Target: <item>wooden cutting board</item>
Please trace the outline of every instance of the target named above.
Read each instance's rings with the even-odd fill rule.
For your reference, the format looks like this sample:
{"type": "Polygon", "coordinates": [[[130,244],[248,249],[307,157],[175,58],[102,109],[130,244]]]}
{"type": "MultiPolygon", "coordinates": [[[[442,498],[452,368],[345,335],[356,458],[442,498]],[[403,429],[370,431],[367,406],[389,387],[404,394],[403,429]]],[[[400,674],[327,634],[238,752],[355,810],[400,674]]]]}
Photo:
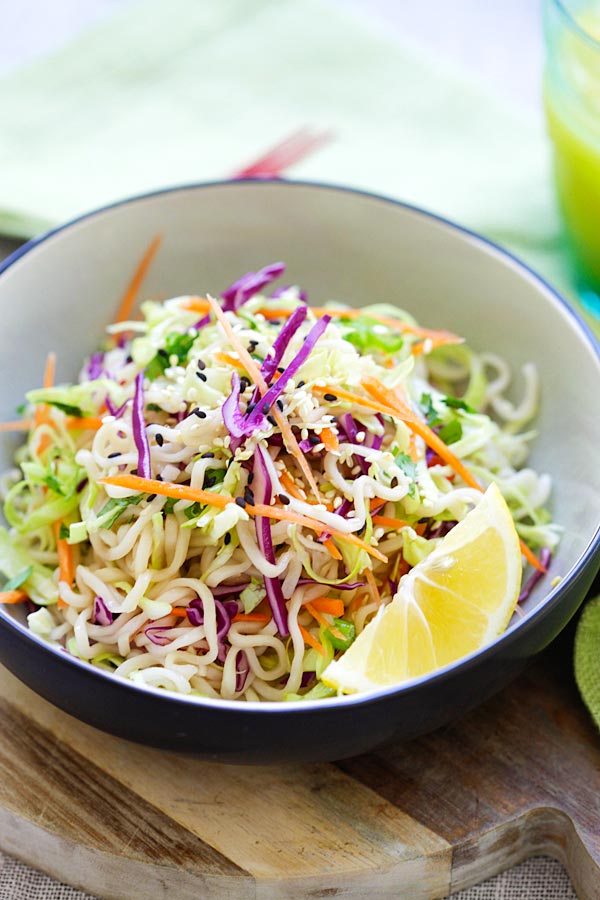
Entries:
{"type": "Polygon", "coordinates": [[[123,900],[244,900],[248,898],[393,898],[397,900],[430,900],[480,881],[534,854],[550,854],[566,865],[581,900],[600,899],[600,738],[577,697],[571,674],[572,629],[519,679],[480,709],[430,736],[340,763],[268,768],[227,767],[142,747],[103,734],[53,708],[0,668],[0,848],[55,877],[101,897],[123,900]]]}

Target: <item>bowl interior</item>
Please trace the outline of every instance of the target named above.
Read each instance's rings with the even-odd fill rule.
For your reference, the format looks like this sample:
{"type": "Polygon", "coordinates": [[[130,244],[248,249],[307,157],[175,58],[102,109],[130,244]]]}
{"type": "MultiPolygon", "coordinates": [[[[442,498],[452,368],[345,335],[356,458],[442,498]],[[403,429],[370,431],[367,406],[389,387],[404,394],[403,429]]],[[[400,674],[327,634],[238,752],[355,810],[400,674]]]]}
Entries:
{"type": "MultiPolygon", "coordinates": [[[[597,532],[600,504],[600,468],[596,464],[600,433],[600,360],[591,340],[553,292],[518,263],[480,239],[435,218],[384,199],[329,187],[277,182],[241,182],[175,190],[128,202],[81,219],[33,247],[0,275],[3,375],[0,385],[0,418],[11,419],[26,390],[40,385],[45,356],[52,348],[58,355],[57,380],[75,379],[83,358],[95,348],[144,249],[155,234],[163,234],[163,244],[144,285],[144,295],[160,298],[207,291],[216,294],[242,273],[280,259],[288,263],[284,281],[303,285],[315,305],[334,298],[352,305],[386,301],[408,309],[424,326],[449,329],[465,336],[472,347],[501,354],[512,366],[518,396],[521,365],[531,360],[538,367],[542,385],[542,406],[536,425],[539,435],[533,446],[531,465],[553,478],[552,517],[564,527],[564,536],[550,574],[566,577],[597,532]]],[[[1,435],[0,470],[8,469],[19,436],[1,435]]],[[[529,611],[548,596],[551,582],[547,577],[531,597],[529,611]]],[[[18,609],[0,612],[19,617],[18,609]]]]}

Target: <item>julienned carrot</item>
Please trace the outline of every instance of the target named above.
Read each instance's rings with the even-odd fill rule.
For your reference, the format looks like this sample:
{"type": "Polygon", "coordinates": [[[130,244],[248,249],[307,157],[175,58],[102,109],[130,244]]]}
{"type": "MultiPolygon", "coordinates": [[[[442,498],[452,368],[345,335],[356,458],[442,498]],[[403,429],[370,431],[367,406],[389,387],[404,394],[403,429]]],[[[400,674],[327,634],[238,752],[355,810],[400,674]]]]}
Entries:
{"type": "Polygon", "coordinates": [[[372,518],[373,524],[395,529],[399,530],[404,527],[409,526],[408,522],[404,520],[380,515],[374,515],[372,518]]]}
{"type": "Polygon", "coordinates": [[[366,568],[363,573],[367,582],[372,596],[374,601],[380,606],[382,602],[381,596],[375,580],[373,572],[370,568],[366,568]]]}
{"type": "Polygon", "coordinates": [[[338,629],[331,623],[309,602],[304,604],[304,608],[313,616],[318,623],[331,632],[333,636],[343,641],[344,637],[338,629]]]}
{"type": "Polygon", "coordinates": [[[341,553],[334,543],[331,538],[327,538],[327,539],[323,541],[323,545],[329,552],[332,557],[337,560],[341,560],[343,557],[341,553]]]}
{"type": "Polygon", "coordinates": [[[139,293],[142,284],[154,257],[162,241],[162,235],[159,234],[154,237],[146,250],[135,271],[132,278],[127,287],[123,296],[116,316],[114,322],[118,323],[129,320],[139,293]]]}
{"type": "MultiPolygon", "coordinates": [[[[235,502],[233,498],[184,485],[143,478],[136,475],[126,474],[99,479],[99,483],[151,494],[155,494],[215,506],[222,509],[235,502]]],[[[262,516],[290,522],[310,528],[318,534],[329,533],[364,550],[370,555],[386,563],[388,559],[382,553],[353,534],[348,534],[336,531],[309,517],[297,514],[285,508],[258,504],[245,504],[244,508],[248,514],[262,516]]]]}
{"type": "MultiPolygon", "coordinates": [[[[47,357],[44,374],[43,383],[43,388],[52,388],[54,380],[56,361],[56,357],[54,353],[50,352],[47,357]]],[[[50,418],[48,407],[46,404],[37,404],[34,415],[34,423],[36,427],[49,422],[50,418]]],[[[47,449],[51,442],[49,435],[45,433],[41,437],[36,452],[38,457],[47,449]]]]}
{"type": "Polygon", "coordinates": [[[271,620],[271,616],[261,613],[238,613],[231,619],[232,623],[241,622],[253,622],[266,623],[271,620]]]}
{"type": "Polygon", "coordinates": [[[368,397],[364,397],[340,387],[313,385],[311,388],[312,392],[321,395],[331,395],[341,400],[345,400],[386,415],[393,415],[393,411],[388,403],[382,407],[382,404],[374,401],[368,397]]]}
{"type": "MultiPolygon", "coordinates": [[[[98,417],[79,417],[67,416],[65,423],[66,427],[70,430],[98,430],[102,425],[102,419],[98,417]]],[[[30,431],[35,425],[34,420],[17,420],[0,423],[0,432],[23,431],[30,431]]],[[[49,414],[46,422],[50,422],[49,414]]]]}
{"type": "MultiPolygon", "coordinates": [[[[53,523],[53,529],[55,537],[59,564],[59,580],[66,583],[71,587],[74,579],[74,566],[72,549],[65,539],[60,537],[61,520],[53,523]]],[[[65,607],[68,605],[59,595],[58,604],[59,607],[65,607]]]]}
{"type": "Polygon", "coordinates": [[[337,617],[343,617],[345,611],[343,602],[341,599],[337,599],[325,597],[319,597],[310,601],[312,607],[319,612],[337,617]]]}
{"type": "Polygon", "coordinates": [[[0,423],[0,432],[23,431],[29,431],[34,425],[34,420],[16,420],[14,421],[9,421],[0,423]]]}
{"type": "Polygon", "coordinates": [[[187,612],[188,612],[187,608],[176,607],[171,610],[170,615],[174,615],[174,616],[179,618],[183,618],[187,617],[187,612]]]}
{"type": "Polygon", "coordinates": [[[84,430],[98,430],[103,424],[102,418],[98,417],[80,417],[68,416],[65,423],[67,428],[71,430],[75,430],[79,429],[84,430]]]}
{"type": "Polygon", "coordinates": [[[139,492],[153,494],[210,505],[223,509],[232,502],[232,498],[215,493],[170,482],[164,482],[152,479],[148,479],[135,475],[126,474],[99,479],[99,483],[116,486],[139,492]]]}
{"type": "Polygon", "coordinates": [[[181,306],[184,309],[200,313],[205,315],[209,313],[211,308],[206,298],[196,297],[189,297],[182,301],[181,306]]]}
{"type": "MultiPolygon", "coordinates": [[[[450,332],[437,330],[430,330],[390,317],[382,316],[358,309],[326,308],[310,307],[310,312],[317,318],[321,318],[325,315],[342,318],[353,319],[365,315],[370,319],[400,332],[416,335],[425,339],[442,340],[446,343],[462,343],[464,339],[450,332]]],[[[274,319],[289,318],[294,309],[262,307],[257,311],[267,319],[274,319]]]]}
{"type": "Polygon", "coordinates": [[[482,490],[481,486],[465,466],[431,428],[410,409],[403,399],[376,379],[372,377],[366,377],[361,380],[365,390],[381,404],[393,410],[396,418],[400,418],[411,430],[423,438],[426,444],[451,466],[463,479],[469,486],[477,490],[482,490]]]}
{"type": "Polygon", "coordinates": [[[279,478],[282,485],[286,491],[288,493],[295,498],[305,501],[307,499],[304,491],[297,487],[292,478],[286,471],[284,471],[279,473],[279,478]]]}
{"type": "Polygon", "coordinates": [[[310,646],[323,656],[327,655],[326,651],[322,644],[306,629],[301,625],[299,625],[299,629],[301,633],[305,643],[310,646]]]}
{"type": "Polygon", "coordinates": [[[326,427],[321,429],[319,436],[326,450],[335,452],[339,451],[339,443],[338,438],[334,431],[330,428],[326,427]]]}
{"type": "Polygon", "coordinates": [[[0,592],[0,604],[15,604],[23,602],[29,599],[27,593],[22,590],[18,589],[14,590],[4,591],[0,592]]]}
{"type": "MultiPolygon", "coordinates": [[[[268,387],[259,368],[246,349],[235,334],[227,318],[218,303],[212,298],[208,296],[207,300],[215,316],[221,325],[232,346],[237,352],[248,373],[263,395],[267,392],[268,387]]],[[[312,491],[317,501],[321,500],[319,491],[309,466],[297,443],[296,439],[286,418],[277,407],[273,407],[273,414],[281,432],[288,451],[294,456],[312,491]]]]}
{"type": "Polygon", "coordinates": [[[218,351],[213,354],[213,361],[223,363],[239,370],[245,371],[245,368],[241,360],[236,358],[225,352],[218,351]]]}
{"type": "MultiPolygon", "coordinates": [[[[382,403],[386,403],[394,409],[396,416],[403,420],[413,431],[421,436],[425,442],[438,456],[452,467],[456,473],[462,477],[466,484],[480,492],[484,490],[474,477],[464,465],[452,452],[436,433],[409,408],[402,397],[387,388],[375,378],[365,377],[361,382],[368,392],[382,403]]],[[[547,571],[524,541],[520,539],[521,552],[533,567],[542,572],[547,571]]]]}

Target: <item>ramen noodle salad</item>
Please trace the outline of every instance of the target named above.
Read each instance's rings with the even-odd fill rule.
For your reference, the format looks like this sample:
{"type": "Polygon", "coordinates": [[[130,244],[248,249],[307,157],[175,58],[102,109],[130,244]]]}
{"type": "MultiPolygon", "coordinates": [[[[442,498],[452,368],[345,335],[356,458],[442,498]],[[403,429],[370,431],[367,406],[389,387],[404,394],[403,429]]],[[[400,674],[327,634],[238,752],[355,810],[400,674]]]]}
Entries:
{"type": "Polygon", "coordinates": [[[26,605],[29,630],[71,655],[134,682],[188,695],[251,701],[291,701],[332,695],[320,677],[331,660],[340,658],[381,606],[393,599],[399,583],[479,501],[482,490],[495,481],[509,506],[527,563],[536,567],[522,595],[526,595],[558,542],[559,530],[546,510],[551,488],[550,478],[525,466],[539,397],[536,369],[525,364],[519,404],[506,399],[511,373],[501,357],[471,350],[450,332],[424,329],[398,307],[379,303],[352,310],[339,302],[312,308],[300,288],[271,286],[285,266],[275,264],[240,278],[218,298],[187,296],[142,304],[142,321],[120,321],[109,327],[105,346],[87,360],[76,385],[54,386],[50,356],[43,388],[28,392],[20,425],[28,437],[2,481],[8,529],[0,530],[0,569],[8,579],[0,599],[26,605]]]}

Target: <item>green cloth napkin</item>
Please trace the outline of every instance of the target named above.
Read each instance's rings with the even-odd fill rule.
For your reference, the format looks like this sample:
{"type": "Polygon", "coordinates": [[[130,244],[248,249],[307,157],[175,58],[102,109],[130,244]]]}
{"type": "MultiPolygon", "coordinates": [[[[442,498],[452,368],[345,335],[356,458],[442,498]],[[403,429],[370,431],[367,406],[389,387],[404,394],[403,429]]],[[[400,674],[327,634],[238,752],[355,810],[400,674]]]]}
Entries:
{"type": "Polygon", "coordinates": [[[586,705],[596,724],[600,729],[600,595],[588,602],[579,621],[576,633],[575,644],[575,675],[578,687],[586,705]]]}
{"type": "Polygon", "coordinates": [[[519,255],[564,291],[571,292],[573,280],[561,237],[549,169],[549,149],[542,121],[518,116],[512,109],[477,89],[472,81],[390,37],[372,21],[326,0],[221,0],[217,3],[200,3],[195,0],[145,0],[86,33],[66,49],[1,79],[2,125],[0,132],[0,232],[25,238],[45,226],[121,197],[166,185],[224,177],[303,124],[335,131],[336,141],[293,169],[293,176],[342,183],[387,194],[423,206],[485,234],[519,255]]]}

